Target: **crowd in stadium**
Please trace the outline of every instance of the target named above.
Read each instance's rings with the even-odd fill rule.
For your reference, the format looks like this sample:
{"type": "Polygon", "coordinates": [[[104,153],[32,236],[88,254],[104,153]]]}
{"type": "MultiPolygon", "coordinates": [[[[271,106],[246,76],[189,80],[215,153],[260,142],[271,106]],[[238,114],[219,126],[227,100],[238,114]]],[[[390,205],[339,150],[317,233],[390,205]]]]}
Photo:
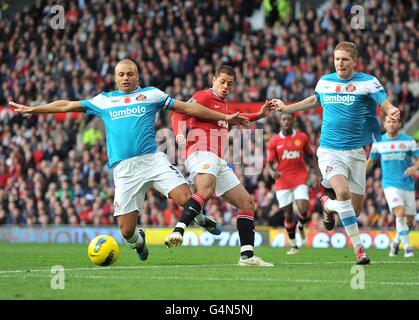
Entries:
{"type": "MultiPolygon", "coordinates": [[[[368,1],[366,30],[352,30],[350,26],[350,8],[345,1],[332,1],[330,7],[319,17],[315,9],[307,9],[299,20],[292,19],[290,15],[282,19],[269,19],[262,30],[254,30],[248,18],[260,7],[261,1],[187,1],[172,5],[170,1],[152,1],[118,0],[112,2],[94,1],[87,5],[84,1],[66,2],[65,29],[53,30],[49,24],[51,16],[49,7],[54,1],[37,1],[34,7],[28,8],[12,17],[4,16],[0,23],[0,106],[6,106],[0,109],[0,224],[59,225],[113,224],[113,191],[112,171],[107,166],[106,147],[100,125],[92,124],[88,116],[19,116],[7,107],[8,100],[35,105],[59,99],[74,100],[88,99],[102,91],[113,91],[113,69],[119,59],[130,58],[138,63],[143,85],[156,87],[185,102],[195,91],[209,87],[216,67],[225,64],[233,66],[237,74],[237,84],[230,98],[231,102],[256,102],[274,98],[296,101],[311,95],[320,76],[334,71],[332,53],[337,42],[347,40],[355,42],[362,53],[356,69],[375,75],[385,87],[390,101],[401,109],[404,122],[417,111],[419,103],[419,31],[415,26],[413,1],[403,5],[395,1],[368,1]]],[[[253,194],[257,207],[255,221],[257,225],[282,226],[283,218],[275,197],[273,181],[265,168],[259,175],[244,176],[245,165],[235,164],[234,170],[247,189],[253,194]]],[[[367,198],[359,222],[362,227],[394,228],[394,216],[389,212],[380,183],[381,171],[378,166],[369,173],[367,181],[367,198]]],[[[173,226],[182,211],[156,191],[149,191],[141,221],[144,225],[173,226]]],[[[206,212],[224,226],[235,225],[235,209],[220,198],[213,198],[206,204],[206,212]]],[[[310,194],[310,227],[322,227],[319,179],[312,169],[309,180],[310,194]]],[[[308,134],[313,148],[318,146],[321,117],[316,111],[298,115],[298,128],[308,134]]],[[[264,129],[264,144],[279,131],[279,114],[274,112],[267,118],[251,124],[250,128],[264,129]]],[[[156,130],[169,126],[169,112],[162,112],[156,120],[156,130]]]]}

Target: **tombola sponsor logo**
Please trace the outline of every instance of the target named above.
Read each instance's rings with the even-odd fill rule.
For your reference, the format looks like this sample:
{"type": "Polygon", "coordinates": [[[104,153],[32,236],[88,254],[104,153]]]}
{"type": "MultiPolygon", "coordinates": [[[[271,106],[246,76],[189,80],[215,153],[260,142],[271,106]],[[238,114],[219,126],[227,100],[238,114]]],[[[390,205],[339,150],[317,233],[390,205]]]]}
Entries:
{"type": "Polygon", "coordinates": [[[403,160],[406,158],[406,153],[404,152],[396,152],[392,153],[388,153],[384,154],[381,155],[383,160],[383,161],[396,160],[402,161],[403,160]]]}
{"type": "Polygon", "coordinates": [[[356,98],[355,97],[354,95],[344,95],[340,94],[338,95],[326,95],[324,98],[324,102],[325,104],[334,103],[339,104],[350,105],[354,103],[356,98]]]}
{"type": "Polygon", "coordinates": [[[143,116],[146,112],[146,107],[144,106],[136,105],[134,106],[130,106],[122,109],[116,110],[110,110],[109,113],[111,120],[134,116],[139,117],[143,116]]]}

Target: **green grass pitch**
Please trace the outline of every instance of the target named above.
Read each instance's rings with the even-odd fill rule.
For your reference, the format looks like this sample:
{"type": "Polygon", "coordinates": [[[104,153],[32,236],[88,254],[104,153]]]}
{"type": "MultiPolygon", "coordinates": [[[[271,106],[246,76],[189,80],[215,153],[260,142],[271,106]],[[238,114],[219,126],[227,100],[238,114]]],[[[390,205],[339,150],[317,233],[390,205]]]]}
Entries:
{"type": "Polygon", "coordinates": [[[419,299],[419,260],[417,256],[407,259],[403,258],[403,251],[398,257],[390,258],[387,251],[369,249],[372,264],[364,267],[365,289],[353,289],[350,283],[360,283],[353,276],[360,277],[360,273],[351,273],[351,269],[354,265],[354,255],[352,249],[302,249],[298,255],[286,256],[286,249],[264,247],[256,248],[256,254],[275,264],[274,268],[245,268],[236,266],[239,248],[223,247],[183,247],[168,249],[162,246],[150,246],[150,258],[145,262],[140,261],[134,252],[126,246],[121,246],[121,254],[117,262],[109,267],[99,267],[92,264],[87,258],[87,245],[49,244],[14,244],[0,243],[0,299],[137,299],[160,300],[221,300],[331,299],[419,299]],[[65,285],[63,289],[51,289],[51,268],[56,265],[64,266],[65,285]]]}

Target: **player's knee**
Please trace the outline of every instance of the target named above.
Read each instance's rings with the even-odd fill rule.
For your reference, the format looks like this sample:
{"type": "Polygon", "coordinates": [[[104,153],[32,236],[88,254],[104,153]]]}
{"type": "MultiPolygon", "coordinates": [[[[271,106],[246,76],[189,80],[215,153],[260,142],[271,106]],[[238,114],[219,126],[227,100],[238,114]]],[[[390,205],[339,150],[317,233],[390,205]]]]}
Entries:
{"type": "Polygon", "coordinates": [[[336,192],[336,196],[338,200],[342,201],[349,200],[350,198],[350,192],[347,190],[337,190],[336,192]]]}
{"type": "Polygon", "coordinates": [[[412,216],[408,215],[407,218],[407,225],[409,229],[412,229],[414,225],[414,216],[412,216]]]}
{"type": "Polygon", "coordinates": [[[307,215],[308,209],[308,201],[304,201],[306,202],[300,202],[298,205],[298,209],[300,213],[300,215],[305,216],[307,215]]]}
{"type": "Polygon", "coordinates": [[[177,205],[183,207],[190,198],[192,195],[192,193],[189,187],[185,187],[181,186],[183,187],[179,187],[173,192],[169,193],[169,195],[177,205]]]}
{"type": "Polygon", "coordinates": [[[289,223],[292,223],[294,220],[294,216],[290,214],[285,214],[284,216],[284,220],[289,223]]]}
{"type": "Polygon", "coordinates": [[[254,212],[256,206],[254,200],[250,196],[244,200],[243,203],[242,210],[246,212],[254,212]]]}

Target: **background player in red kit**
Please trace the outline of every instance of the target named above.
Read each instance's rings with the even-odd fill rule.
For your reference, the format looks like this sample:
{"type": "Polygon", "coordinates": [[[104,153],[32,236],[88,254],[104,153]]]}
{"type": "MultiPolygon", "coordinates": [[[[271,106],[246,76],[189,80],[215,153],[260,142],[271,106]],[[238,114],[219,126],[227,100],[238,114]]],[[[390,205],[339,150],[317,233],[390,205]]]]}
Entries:
{"type": "Polygon", "coordinates": [[[280,207],[284,213],[284,225],[287,231],[291,248],[286,254],[295,254],[299,251],[295,238],[296,227],[298,226],[301,238],[304,244],[306,239],[304,229],[307,218],[309,199],[307,183],[308,173],[305,163],[304,157],[307,156],[310,160],[312,165],[319,177],[321,176],[319,172],[317,160],[311,147],[310,147],[308,138],[306,134],[293,129],[294,119],[292,114],[281,114],[280,121],[281,128],[280,133],[271,138],[268,144],[268,150],[267,163],[270,174],[275,178],[275,186],[277,199],[280,207]],[[298,210],[298,224],[293,212],[293,204],[295,200],[298,210]],[[278,165],[274,168],[275,163],[278,165]]]}
{"type": "MultiPolygon", "coordinates": [[[[179,115],[171,123],[177,137],[177,142],[181,143],[184,139],[178,131],[178,120],[188,121],[189,132],[186,143],[186,167],[197,191],[192,197],[193,201],[187,203],[190,209],[187,214],[183,214],[180,218],[174,229],[165,242],[168,247],[177,246],[182,243],[184,231],[196,216],[199,220],[200,213],[206,202],[215,194],[223,198],[238,209],[237,225],[240,241],[240,253],[239,266],[256,266],[269,267],[274,265],[254,256],[254,216],[255,204],[252,198],[223,158],[224,147],[228,140],[228,124],[223,121],[204,121],[194,118],[186,118],[179,115]]],[[[199,91],[193,95],[190,101],[195,101],[213,110],[229,114],[226,98],[233,88],[236,78],[234,69],[223,64],[216,72],[212,82],[212,88],[205,90],[199,91]]],[[[271,101],[264,104],[258,113],[248,114],[240,114],[247,117],[251,122],[266,116],[274,107],[271,101]]]]}

